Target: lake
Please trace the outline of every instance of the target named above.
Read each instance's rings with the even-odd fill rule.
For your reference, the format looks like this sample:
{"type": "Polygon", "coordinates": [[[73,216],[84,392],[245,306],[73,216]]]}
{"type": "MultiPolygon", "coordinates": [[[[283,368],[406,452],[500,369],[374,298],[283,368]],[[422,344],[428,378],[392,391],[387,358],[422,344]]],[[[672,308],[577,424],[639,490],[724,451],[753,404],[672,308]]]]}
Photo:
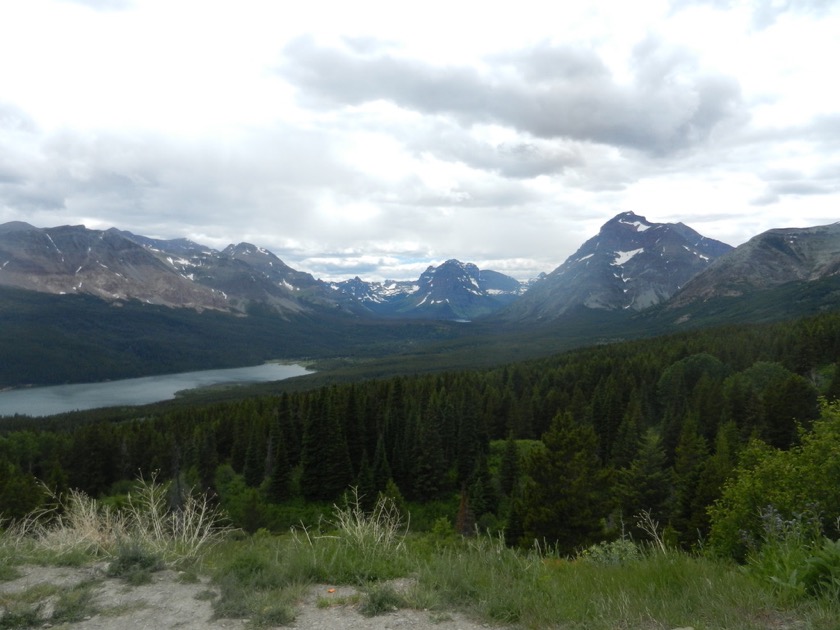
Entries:
{"type": "Polygon", "coordinates": [[[0,416],[19,414],[31,416],[44,416],[73,411],[105,407],[142,405],[172,399],[179,391],[224,384],[246,384],[281,380],[311,373],[305,368],[296,364],[267,363],[262,365],[242,368],[207,370],[120,380],[97,383],[75,384],[27,388],[0,392],[0,416]]]}

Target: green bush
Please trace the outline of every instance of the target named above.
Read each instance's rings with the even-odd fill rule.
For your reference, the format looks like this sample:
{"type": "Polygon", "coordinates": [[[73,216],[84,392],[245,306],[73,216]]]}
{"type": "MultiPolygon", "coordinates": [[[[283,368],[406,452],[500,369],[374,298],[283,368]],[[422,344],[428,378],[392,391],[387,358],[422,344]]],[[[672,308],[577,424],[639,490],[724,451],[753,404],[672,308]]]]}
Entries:
{"type": "Polygon", "coordinates": [[[785,519],[794,519],[796,515],[808,512],[819,515],[820,524],[825,531],[840,514],[840,451],[836,448],[840,440],[840,401],[823,405],[821,418],[814,422],[812,430],[802,435],[801,444],[786,451],[772,448],[759,441],[752,441],[742,452],[734,476],[725,484],[721,498],[708,509],[711,519],[710,546],[719,555],[744,561],[751,550],[761,545],[766,523],[762,519],[762,512],[770,507],[785,519]]]}
{"type": "Polygon", "coordinates": [[[370,617],[394,611],[405,606],[406,602],[405,598],[396,591],[392,586],[384,584],[374,584],[368,588],[365,596],[359,609],[363,615],[370,617]]]}
{"type": "Polygon", "coordinates": [[[802,572],[802,582],[808,594],[814,596],[827,596],[837,601],[840,594],[840,540],[831,540],[826,538],[821,543],[806,560],[802,572]]]}
{"type": "Polygon", "coordinates": [[[151,550],[138,541],[134,540],[129,540],[118,543],[116,556],[110,563],[107,570],[107,574],[112,577],[118,577],[133,585],[138,585],[151,582],[151,574],[164,568],[163,558],[157,553],[151,550]]]}
{"type": "Polygon", "coordinates": [[[626,538],[623,538],[608,542],[602,542],[591,546],[579,553],[577,557],[580,560],[596,564],[607,565],[615,565],[640,560],[643,554],[641,550],[637,544],[626,538]]]}

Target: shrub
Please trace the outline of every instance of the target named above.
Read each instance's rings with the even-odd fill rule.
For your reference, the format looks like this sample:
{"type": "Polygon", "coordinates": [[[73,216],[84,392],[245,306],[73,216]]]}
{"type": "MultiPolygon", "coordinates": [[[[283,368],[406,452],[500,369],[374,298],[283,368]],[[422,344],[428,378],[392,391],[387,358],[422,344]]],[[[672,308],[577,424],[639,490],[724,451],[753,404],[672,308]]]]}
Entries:
{"type": "Polygon", "coordinates": [[[366,595],[359,609],[363,615],[370,617],[394,611],[406,605],[406,599],[401,595],[390,585],[378,584],[368,588],[366,595]]]}
{"type": "Polygon", "coordinates": [[[122,578],[130,584],[135,585],[145,584],[151,582],[151,573],[162,570],[165,566],[162,557],[135,540],[129,540],[118,544],[116,556],[109,565],[107,572],[109,576],[122,578]]]}
{"type": "Polygon", "coordinates": [[[604,565],[615,565],[638,560],[642,557],[642,552],[636,543],[626,538],[622,538],[609,542],[602,542],[589,547],[578,554],[577,559],[587,562],[604,565]]]}
{"type": "Polygon", "coordinates": [[[821,545],[814,550],[811,556],[806,559],[802,572],[802,582],[807,593],[814,596],[825,595],[831,597],[836,601],[840,592],[840,540],[832,540],[825,538],[821,545]]]}

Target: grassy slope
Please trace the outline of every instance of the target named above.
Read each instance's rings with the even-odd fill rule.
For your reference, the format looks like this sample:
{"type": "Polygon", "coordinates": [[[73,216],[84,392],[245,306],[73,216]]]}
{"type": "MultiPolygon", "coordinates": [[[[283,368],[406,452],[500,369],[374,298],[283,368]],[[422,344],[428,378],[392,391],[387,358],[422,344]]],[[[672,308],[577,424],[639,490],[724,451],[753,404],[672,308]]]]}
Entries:
{"type": "MultiPolygon", "coordinates": [[[[364,595],[357,603],[362,614],[377,615],[402,606],[430,611],[430,616],[444,620],[447,611],[459,610],[486,622],[532,628],[589,629],[690,627],[700,629],[812,628],[829,630],[840,626],[840,607],[834,591],[821,597],[790,600],[777,598],[771,580],[760,581],[731,563],[630,543],[600,545],[575,558],[559,558],[548,550],[517,551],[507,548],[500,540],[484,536],[462,539],[445,523],[439,523],[430,535],[408,534],[404,519],[386,499],[368,514],[352,503],[334,511],[319,531],[301,529],[283,536],[245,536],[219,529],[215,514],[202,519],[196,510],[177,520],[157,507],[167,488],[148,483],[139,493],[147,498],[131,505],[122,516],[81,495],[65,503],[61,518],[43,522],[32,521],[0,533],[0,582],[16,578],[15,566],[23,563],[80,564],[103,558],[111,564],[108,573],[135,585],[151,579],[148,573],[168,564],[194,576],[203,572],[213,577],[212,599],[216,617],[249,618],[256,628],[292,623],[302,587],[314,584],[349,584],[360,588],[364,595]],[[411,576],[412,587],[398,592],[388,581],[411,576]]],[[[36,593],[0,594],[0,627],[29,627],[44,624],[35,613],[40,603],[36,593]]]]}

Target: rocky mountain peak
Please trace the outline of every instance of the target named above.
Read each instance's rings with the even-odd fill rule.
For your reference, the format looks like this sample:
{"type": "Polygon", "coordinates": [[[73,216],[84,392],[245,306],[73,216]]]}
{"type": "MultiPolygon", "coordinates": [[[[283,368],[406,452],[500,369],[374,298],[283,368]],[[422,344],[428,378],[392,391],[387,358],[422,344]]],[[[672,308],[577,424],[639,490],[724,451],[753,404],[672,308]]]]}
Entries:
{"type": "Polygon", "coordinates": [[[506,317],[516,319],[552,319],[578,307],[609,310],[626,309],[639,311],[671,298],[687,281],[732,247],[705,237],[681,223],[654,223],[632,212],[622,212],[606,222],[595,236],[588,240],[561,265],[541,280],[535,282],[524,296],[502,314],[506,317]]]}

